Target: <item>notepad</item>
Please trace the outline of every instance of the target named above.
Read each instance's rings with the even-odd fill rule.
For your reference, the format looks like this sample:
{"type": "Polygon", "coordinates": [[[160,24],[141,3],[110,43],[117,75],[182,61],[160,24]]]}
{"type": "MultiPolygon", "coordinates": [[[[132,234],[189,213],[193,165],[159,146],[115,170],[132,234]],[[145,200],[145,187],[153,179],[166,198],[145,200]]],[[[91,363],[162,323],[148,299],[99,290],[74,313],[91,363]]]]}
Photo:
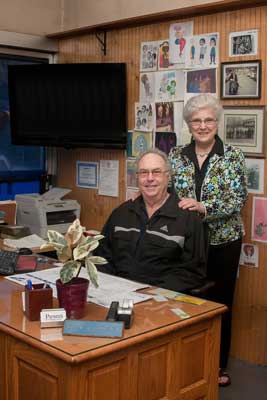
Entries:
{"type": "Polygon", "coordinates": [[[86,321],[74,320],[66,319],[64,322],[63,335],[86,336],[101,337],[105,337],[114,338],[123,336],[124,324],[123,322],[91,321],[86,321]]]}

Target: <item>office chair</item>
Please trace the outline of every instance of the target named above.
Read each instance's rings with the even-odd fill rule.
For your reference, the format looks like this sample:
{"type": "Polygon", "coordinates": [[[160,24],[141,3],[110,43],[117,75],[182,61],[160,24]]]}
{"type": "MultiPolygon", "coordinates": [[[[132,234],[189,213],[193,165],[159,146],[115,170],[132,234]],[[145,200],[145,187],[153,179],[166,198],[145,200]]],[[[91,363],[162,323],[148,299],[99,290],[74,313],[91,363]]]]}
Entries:
{"type": "Polygon", "coordinates": [[[208,281],[204,282],[201,286],[189,290],[189,294],[195,297],[197,297],[207,299],[211,289],[215,286],[215,281],[206,280],[208,281]]]}

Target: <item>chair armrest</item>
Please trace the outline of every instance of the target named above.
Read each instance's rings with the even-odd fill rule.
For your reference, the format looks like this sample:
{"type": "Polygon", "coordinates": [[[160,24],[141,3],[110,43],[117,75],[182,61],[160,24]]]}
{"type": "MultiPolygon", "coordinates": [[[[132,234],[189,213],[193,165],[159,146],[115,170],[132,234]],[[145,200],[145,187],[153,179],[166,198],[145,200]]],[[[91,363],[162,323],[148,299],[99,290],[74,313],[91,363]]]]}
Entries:
{"type": "Polygon", "coordinates": [[[207,294],[209,290],[215,286],[215,282],[213,281],[207,281],[200,286],[192,289],[189,291],[191,296],[201,297],[207,294]]]}

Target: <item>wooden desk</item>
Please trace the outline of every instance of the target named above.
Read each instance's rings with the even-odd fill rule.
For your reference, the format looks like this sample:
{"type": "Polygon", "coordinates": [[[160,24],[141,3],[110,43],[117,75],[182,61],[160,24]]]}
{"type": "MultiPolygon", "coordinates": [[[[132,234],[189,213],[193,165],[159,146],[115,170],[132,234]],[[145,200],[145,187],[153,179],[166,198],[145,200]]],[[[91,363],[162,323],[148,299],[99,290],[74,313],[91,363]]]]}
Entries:
{"type": "MultiPolygon", "coordinates": [[[[155,399],[174,400],[218,400],[218,378],[220,327],[221,313],[225,311],[224,305],[208,302],[198,306],[174,301],[158,302],[151,300],[136,305],[133,325],[130,330],[126,330],[123,339],[93,338],[62,336],[60,328],[40,329],[39,322],[31,322],[26,319],[21,309],[21,292],[24,288],[0,277],[0,386],[1,400],[150,400],[155,399]],[[169,308],[180,307],[191,315],[189,319],[181,320],[169,308]]],[[[88,303],[86,319],[103,320],[107,312],[105,308],[88,303]]]]}
{"type": "MultiPolygon", "coordinates": [[[[52,246],[44,249],[39,248],[41,247],[37,247],[31,248],[31,249],[33,253],[48,253],[53,251],[55,252],[53,247],[52,246]]],[[[11,247],[4,245],[3,240],[5,240],[0,238],[0,249],[3,249],[11,251],[15,251],[15,249],[11,247]]]]}

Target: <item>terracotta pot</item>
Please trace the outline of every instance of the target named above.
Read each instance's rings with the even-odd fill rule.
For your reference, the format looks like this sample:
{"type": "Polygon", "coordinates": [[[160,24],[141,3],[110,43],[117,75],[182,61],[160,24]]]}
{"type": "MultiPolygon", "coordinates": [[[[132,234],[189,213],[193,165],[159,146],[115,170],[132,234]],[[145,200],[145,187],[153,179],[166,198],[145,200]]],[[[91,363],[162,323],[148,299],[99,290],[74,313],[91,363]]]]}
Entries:
{"type": "Polygon", "coordinates": [[[78,277],[71,280],[71,281],[63,285],[60,279],[56,280],[57,294],[60,307],[66,309],[67,318],[72,319],[78,319],[82,318],[85,314],[85,308],[87,300],[87,295],[89,284],[89,280],[82,278],[78,277]]]}

